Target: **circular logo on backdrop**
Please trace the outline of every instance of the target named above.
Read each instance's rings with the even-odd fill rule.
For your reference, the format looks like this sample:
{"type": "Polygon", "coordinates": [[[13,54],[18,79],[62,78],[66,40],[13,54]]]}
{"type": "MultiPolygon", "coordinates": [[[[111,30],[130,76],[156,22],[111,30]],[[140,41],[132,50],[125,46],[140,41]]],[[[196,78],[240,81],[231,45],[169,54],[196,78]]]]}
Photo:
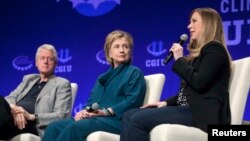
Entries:
{"type": "Polygon", "coordinates": [[[96,56],[96,60],[100,63],[104,65],[109,65],[108,61],[106,61],[105,53],[104,50],[99,50],[101,51],[97,52],[96,56]]]}
{"type": "MultiPolygon", "coordinates": [[[[120,5],[120,0],[68,0],[73,3],[73,8],[75,9],[81,14],[85,16],[98,16],[103,15],[109,12],[115,8],[119,3],[120,5]]],[[[61,0],[57,0],[57,2],[59,1],[61,0]]]]}
{"type": "Polygon", "coordinates": [[[13,67],[17,70],[21,71],[25,71],[31,69],[33,66],[33,61],[29,59],[29,56],[22,55],[24,56],[17,56],[17,57],[13,59],[12,64],[13,67]]]}

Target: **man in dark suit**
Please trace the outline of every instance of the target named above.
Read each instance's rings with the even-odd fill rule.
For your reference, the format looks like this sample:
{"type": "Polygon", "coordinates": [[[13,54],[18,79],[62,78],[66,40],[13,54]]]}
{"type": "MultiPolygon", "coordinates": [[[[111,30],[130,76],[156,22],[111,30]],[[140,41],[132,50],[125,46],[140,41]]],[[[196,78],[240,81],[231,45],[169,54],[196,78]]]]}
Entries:
{"type": "Polygon", "coordinates": [[[36,67],[38,68],[39,74],[33,74],[25,75],[22,82],[18,87],[7,96],[6,95],[5,100],[2,96],[0,99],[1,112],[2,114],[0,120],[0,139],[8,139],[22,133],[31,133],[37,135],[43,136],[45,129],[49,123],[56,120],[65,118],[70,116],[71,106],[71,100],[72,98],[70,82],[64,78],[55,76],[54,72],[57,62],[57,52],[53,46],[49,44],[44,44],[37,49],[36,58],[36,67]]]}

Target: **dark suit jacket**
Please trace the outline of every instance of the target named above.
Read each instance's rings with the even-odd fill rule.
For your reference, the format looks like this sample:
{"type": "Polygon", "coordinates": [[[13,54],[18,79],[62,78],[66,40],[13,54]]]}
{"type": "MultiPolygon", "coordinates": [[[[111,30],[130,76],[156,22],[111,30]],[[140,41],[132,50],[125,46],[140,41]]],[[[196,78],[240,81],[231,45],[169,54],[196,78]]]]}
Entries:
{"type": "MultiPolygon", "coordinates": [[[[39,117],[39,121],[37,124],[37,129],[40,136],[44,135],[44,130],[47,126],[51,122],[56,120],[65,118],[70,116],[71,106],[71,98],[72,98],[70,82],[64,78],[60,77],[56,77],[55,75],[51,76],[49,80],[39,94],[36,100],[35,107],[35,113],[37,113],[39,117]]],[[[18,87],[7,96],[5,98],[8,102],[10,104],[15,104],[23,98],[30,90],[36,82],[40,79],[40,75],[38,74],[31,74],[23,77],[23,80],[18,87]]]]}
{"type": "MultiPolygon", "coordinates": [[[[174,64],[173,69],[187,84],[187,85],[183,92],[187,97],[188,102],[193,116],[193,121],[195,126],[207,132],[207,124],[229,124],[230,122],[229,94],[228,91],[229,87],[230,73],[230,65],[227,52],[223,46],[217,42],[213,41],[205,45],[201,51],[200,55],[191,63],[183,58],[179,58],[174,64]]],[[[178,94],[177,96],[172,97],[167,100],[168,105],[176,105],[178,94]]]]}

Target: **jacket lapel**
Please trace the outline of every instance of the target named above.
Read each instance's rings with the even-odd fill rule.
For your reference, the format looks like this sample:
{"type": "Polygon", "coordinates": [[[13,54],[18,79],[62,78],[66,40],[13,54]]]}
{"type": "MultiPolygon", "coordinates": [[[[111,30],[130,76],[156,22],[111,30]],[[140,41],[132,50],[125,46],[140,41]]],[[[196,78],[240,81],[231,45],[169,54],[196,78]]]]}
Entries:
{"type": "Polygon", "coordinates": [[[39,94],[36,100],[37,103],[43,95],[44,95],[49,91],[53,89],[55,81],[55,77],[53,74],[49,79],[49,80],[45,85],[39,94]]]}
{"type": "Polygon", "coordinates": [[[28,94],[28,93],[38,80],[40,79],[39,74],[38,77],[30,78],[31,79],[26,81],[26,85],[27,85],[23,92],[22,92],[16,101],[18,102],[19,101],[26,95],[28,94]]]}
{"type": "Polygon", "coordinates": [[[116,68],[110,68],[108,72],[104,73],[99,79],[100,84],[102,84],[102,86],[106,86],[109,85],[109,84],[114,77],[115,79],[115,76],[119,75],[124,69],[127,65],[128,67],[128,63],[124,64],[122,64],[116,68]]]}

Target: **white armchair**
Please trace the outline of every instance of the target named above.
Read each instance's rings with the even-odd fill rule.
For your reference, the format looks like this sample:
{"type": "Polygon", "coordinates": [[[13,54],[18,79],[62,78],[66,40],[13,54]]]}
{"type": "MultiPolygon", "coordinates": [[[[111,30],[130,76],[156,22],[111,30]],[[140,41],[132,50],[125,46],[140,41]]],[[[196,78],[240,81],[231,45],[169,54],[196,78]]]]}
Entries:
{"type": "MultiPolygon", "coordinates": [[[[10,141],[40,141],[41,139],[40,137],[33,134],[27,133],[23,133],[25,134],[20,134],[16,136],[9,140],[10,141]]],[[[76,95],[77,93],[78,88],[78,84],[76,83],[71,83],[72,99],[71,111],[74,109],[73,108],[74,104],[76,95]]],[[[70,113],[71,116],[71,112],[70,111],[70,113]]]]}
{"type": "Polygon", "coordinates": [[[70,116],[73,110],[76,96],[78,89],[78,84],[76,83],[71,83],[72,99],[72,102],[70,116]]]}
{"type": "MultiPolygon", "coordinates": [[[[154,74],[150,75],[146,75],[145,77],[147,88],[147,89],[144,100],[143,104],[153,103],[159,101],[162,93],[163,88],[165,81],[165,75],[163,74],[154,74]]],[[[120,137],[119,135],[111,133],[101,131],[97,131],[92,133],[87,137],[87,141],[119,141],[120,137]]]]}
{"type": "MultiPolygon", "coordinates": [[[[233,68],[230,83],[229,94],[230,92],[230,98],[231,118],[231,124],[242,124],[245,107],[250,85],[250,74],[249,76],[250,68],[250,57],[246,57],[248,58],[245,58],[233,61],[233,68]]],[[[208,137],[207,133],[199,129],[194,127],[190,127],[182,125],[174,124],[161,124],[152,129],[151,133],[150,134],[150,141],[207,141],[208,137]]]]}

